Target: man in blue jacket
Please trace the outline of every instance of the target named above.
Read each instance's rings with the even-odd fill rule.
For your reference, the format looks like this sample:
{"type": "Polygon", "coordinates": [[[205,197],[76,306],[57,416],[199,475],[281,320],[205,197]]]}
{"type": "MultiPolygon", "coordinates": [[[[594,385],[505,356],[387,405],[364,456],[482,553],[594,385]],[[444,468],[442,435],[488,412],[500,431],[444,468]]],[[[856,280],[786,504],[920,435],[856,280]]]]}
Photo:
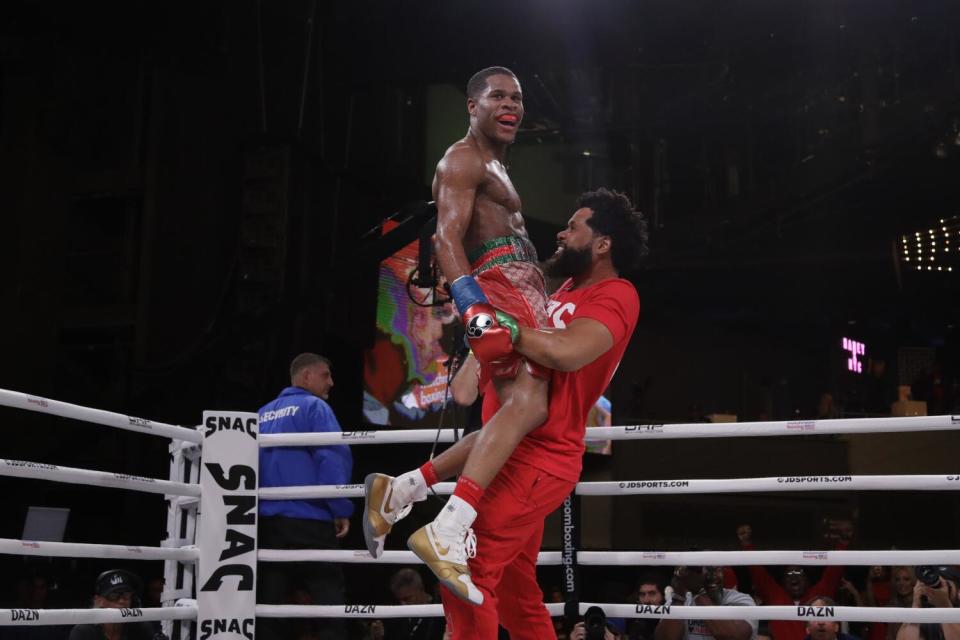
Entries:
{"type": "MultiPolygon", "coordinates": [[[[258,547],[266,549],[329,549],[338,547],[338,540],[347,534],[354,504],[348,499],[283,500],[263,500],[259,501],[258,547]]],[[[340,425],[326,400],[333,383],[329,359],[312,353],[303,353],[294,358],[290,366],[291,385],[259,410],[259,433],[340,432],[340,425]]],[[[308,447],[269,447],[260,449],[260,487],[277,487],[348,484],[351,480],[352,458],[348,445],[308,447]]],[[[258,587],[258,602],[266,604],[343,604],[343,576],[339,565],[328,563],[264,563],[259,566],[258,587]]],[[[295,620],[259,619],[257,626],[258,639],[277,640],[297,637],[300,633],[295,620]]],[[[343,621],[326,620],[315,629],[322,640],[342,640],[347,637],[343,621]]]]}

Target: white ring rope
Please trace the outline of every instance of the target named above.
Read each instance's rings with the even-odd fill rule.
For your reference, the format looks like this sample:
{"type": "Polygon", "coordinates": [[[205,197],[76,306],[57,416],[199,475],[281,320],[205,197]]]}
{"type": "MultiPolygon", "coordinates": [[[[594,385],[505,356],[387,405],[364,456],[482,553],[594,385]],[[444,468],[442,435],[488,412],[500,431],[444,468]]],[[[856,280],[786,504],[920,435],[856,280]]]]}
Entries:
{"type": "MultiPolygon", "coordinates": [[[[654,494],[693,494],[837,490],[908,490],[939,491],[960,490],[960,475],[880,475],[858,476],[839,475],[835,476],[799,476],[729,479],[646,480],[602,482],[581,482],[576,485],[576,494],[595,496],[654,494]]],[[[327,485],[260,488],[258,494],[264,500],[335,498],[364,498],[364,484],[347,485],[327,485]]],[[[456,483],[444,482],[432,486],[437,495],[446,495],[453,492],[456,483]]]]}
{"type": "MultiPolygon", "coordinates": [[[[929,416],[870,418],[853,418],[820,420],[745,422],[741,423],[669,424],[652,424],[589,428],[586,432],[589,440],[678,439],[689,438],[752,437],[799,435],[850,434],[960,430],[960,416],[929,416]]],[[[300,446],[420,443],[433,443],[438,436],[437,430],[395,430],[312,433],[262,434],[259,439],[260,447],[300,446]]],[[[446,429],[439,432],[439,442],[447,443],[454,442],[454,430],[446,429]]]]}
{"type": "Polygon", "coordinates": [[[183,483],[118,473],[63,467],[56,465],[16,460],[0,459],[0,476],[7,476],[55,481],[67,483],[125,489],[160,494],[199,497],[201,490],[199,484],[183,483]]]}
{"type": "Polygon", "coordinates": [[[358,604],[332,605],[278,605],[256,604],[256,617],[261,618],[396,618],[423,617],[440,617],[444,616],[441,604],[417,605],[380,605],[358,604]]]}
{"type": "Polygon", "coordinates": [[[725,493],[800,491],[847,490],[914,490],[929,491],[960,490],[960,475],[878,475],[860,476],[837,475],[833,476],[796,476],[729,479],[649,480],[577,483],[576,494],[596,496],[654,494],[702,494],[725,493]]]}
{"type": "MultiPolygon", "coordinates": [[[[608,617],[631,618],[738,620],[751,619],[774,620],[815,620],[827,618],[834,621],[960,623],[960,609],[950,608],[917,609],[911,608],[867,607],[753,606],[661,606],[580,602],[579,609],[581,616],[592,606],[601,607],[608,617]]],[[[359,604],[333,605],[271,605],[257,604],[255,616],[266,618],[363,618],[367,619],[386,618],[439,617],[443,615],[442,605],[381,605],[359,604]]],[[[553,618],[564,615],[564,603],[545,603],[545,607],[553,618]]]]}
{"type": "Polygon", "coordinates": [[[95,624],[126,622],[174,620],[196,620],[198,613],[196,605],[182,605],[178,603],[177,606],[157,608],[124,608],[72,609],[0,609],[0,626],[30,626],[53,625],[95,624]]]}
{"type": "MultiPolygon", "coordinates": [[[[386,564],[422,564],[421,560],[411,551],[384,551],[379,559],[374,559],[367,550],[333,550],[327,549],[307,550],[295,549],[291,550],[283,549],[258,549],[257,561],[266,562],[300,562],[304,561],[319,562],[386,564]]],[[[542,566],[561,565],[561,555],[559,551],[540,551],[537,564],[542,566]]]]}
{"type": "Polygon", "coordinates": [[[202,442],[203,437],[201,433],[194,429],[144,419],[112,412],[90,408],[12,391],[0,389],[0,405],[31,411],[44,413],[141,433],[198,443],[202,442]]]}
{"type": "Polygon", "coordinates": [[[68,543],[11,539],[0,539],[0,554],[54,557],[72,557],[153,560],[174,560],[182,562],[196,562],[198,555],[196,548],[169,548],[77,543],[68,543]]]}
{"type": "Polygon", "coordinates": [[[887,550],[865,551],[861,550],[799,551],[792,550],[778,551],[751,551],[712,551],[680,552],[632,551],[625,552],[607,551],[577,551],[577,563],[584,565],[676,566],[680,565],[703,566],[802,565],[845,566],[902,565],[935,565],[960,563],[960,550],[887,550]]]}
{"type": "MultiPolygon", "coordinates": [[[[364,498],[364,484],[351,484],[349,485],[326,485],[260,488],[257,493],[260,499],[268,500],[291,499],[340,498],[364,498]]],[[[456,483],[448,482],[434,484],[432,488],[437,495],[447,495],[452,494],[456,483]]]]}
{"type": "Polygon", "coordinates": [[[600,606],[608,617],[713,620],[742,620],[746,619],[769,620],[816,620],[829,619],[835,621],[955,623],[960,621],[960,609],[950,608],[849,607],[845,606],[819,607],[798,605],[794,606],[662,606],[622,604],[582,603],[578,606],[582,615],[591,606],[600,606]]]}
{"type": "MultiPolygon", "coordinates": [[[[755,566],[788,565],[832,566],[921,565],[960,564],[960,550],[860,551],[843,550],[821,551],[707,551],[685,552],[641,551],[577,551],[577,565],[612,566],[676,566],[680,565],[703,566],[755,566]]],[[[258,549],[258,560],[265,562],[296,562],[303,561],[349,563],[394,564],[421,564],[420,560],[410,551],[385,551],[380,559],[373,559],[366,550],[302,550],[258,549]]],[[[561,551],[540,551],[537,564],[541,566],[561,565],[561,551]]]]}
{"type": "MultiPolygon", "coordinates": [[[[258,443],[260,447],[299,446],[382,444],[403,444],[426,443],[432,444],[435,440],[441,443],[451,443],[455,441],[453,429],[405,429],[399,430],[325,432],[266,434],[259,434],[258,443]]],[[[462,435],[462,430],[458,432],[462,435]]]]}

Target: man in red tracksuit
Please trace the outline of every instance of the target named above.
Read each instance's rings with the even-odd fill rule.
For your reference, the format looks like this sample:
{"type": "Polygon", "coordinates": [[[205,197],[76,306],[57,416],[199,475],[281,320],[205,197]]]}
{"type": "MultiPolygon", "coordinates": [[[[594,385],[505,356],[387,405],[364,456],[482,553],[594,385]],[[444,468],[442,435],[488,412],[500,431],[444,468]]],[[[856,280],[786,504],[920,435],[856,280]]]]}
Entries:
{"type": "MultiPolygon", "coordinates": [[[[826,596],[835,599],[842,577],[844,567],[835,565],[825,566],[820,580],[811,586],[803,566],[795,565],[785,567],[782,585],[775,580],[764,566],[749,566],[752,585],[765,606],[805,604],[816,596],[826,596]]],[[[777,640],[804,640],[807,634],[805,621],[795,621],[771,620],[768,625],[772,636],[777,640]]],[[[752,528],[748,525],[742,525],[736,530],[742,549],[755,550],[752,538],[752,528]]],[[[835,549],[844,551],[849,545],[849,538],[852,532],[847,530],[837,542],[835,549]]]]}
{"type": "MultiPolygon", "coordinates": [[[[545,363],[555,370],[551,383],[548,420],[521,441],[516,450],[485,493],[473,526],[481,551],[470,563],[474,584],[486,595],[482,606],[474,606],[450,595],[446,589],[441,590],[446,615],[455,640],[495,638],[498,623],[506,628],[514,640],[549,638],[555,631],[543,605],[543,595],[536,582],[536,559],[540,550],[545,517],[558,508],[575,487],[580,475],[587,414],[608,384],[630,340],[639,312],[639,301],[632,283],[615,277],[583,287],[575,287],[571,279],[551,297],[550,314],[554,326],[563,327],[584,320],[596,323],[609,332],[613,345],[593,361],[574,371],[562,371],[565,364],[562,356],[545,363]]],[[[484,394],[484,419],[499,407],[495,393],[484,394]]]]}
{"type": "MultiPolygon", "coordinates": [[[[633,284],[619,277],[645,252],[646,237],[645,224],[624,195],[601,189],[581,196],[578,209],[558,236],[558,249],[546,266],[546,273],[570,277],[552,296],[547,310],[553,330],[517,327],[512,347],[523,356],[551,369],[548,420],[524,438],[483,494],[472,529],[481,552],[467,559],[473,584],[482,594],[482,605],[473,605],[444,588],[440,590],[449,629],[454,640],[494,640],[498,625],[504,626],[514,640],[542,640],[556,635],[536,579],[536,561],[543,534],[544,520],[574,489],[581,471],[587,415],[610,381],[626,349],[639,315],[639,300],[633,284]]],[[[383,536],[409,504],[426,498],[429,485],[459,473],[475,439],[473,433],[421,468],[390,480],[389,490],[373,498],[368,490],[364,528],[383,536]]],[[[497,395],[488,384],[484,398],[484,422],[499,409],[497,395]]]]}

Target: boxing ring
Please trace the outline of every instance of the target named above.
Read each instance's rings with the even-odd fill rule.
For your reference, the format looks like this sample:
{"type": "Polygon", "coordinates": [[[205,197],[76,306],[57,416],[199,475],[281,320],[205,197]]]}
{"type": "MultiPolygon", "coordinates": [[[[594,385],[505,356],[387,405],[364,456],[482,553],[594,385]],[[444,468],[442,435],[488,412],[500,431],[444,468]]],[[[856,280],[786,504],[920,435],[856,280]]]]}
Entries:
{"type": "MultiPolygon", "coordinates": [[[[375,560],[364,550],[285,550],[256,548],[256,507],[258,499],[363,498],[363,484],[259,489],[256,481],[259,447],[434,443],[436,430],[360,431],[336,433],[258,434],[256,413],[205,412],[201,426],[186,428],[0,389],[0,405],[167,438],[171,459],[169,479],[157,479],[16,460],[0,460],[0,475],[164,494],[167,502],[167,536],[160,548],[0,539],[0,554],[113,559],[164,560],[166,584],[160,608],[98,609],[0,609],[0,625],[51,625],[162,620],[167,636],[188,638],[188,623],[198,624],[200,638],[254,636],[254,617],[311,618],[377,618],[443,616],[441,605],[389,605],[353,603],[342,605],[264,605],[255,601],[256,562],[319,562],[389,564],[419,564],[410,551],[388,551],[375,560]]],[[[960,550],[870,551],[581,551],[577,549],[575,497],[564,502],[562,550],[541,552],[537,564],[560,566],[567,594],[576,594],[577,566],[776,565],[929,565],[960,564],[960,550]]],[[[575,496],[602,496],[870,490],[960,491],[960,469],[957,475],[786,476],[761,478],[633,480],[577,483],[575,496]]],[[[590,439],[618,440],[759,437],[950,431],[960,430],[960,418],[953,416],[756,422],[750,423],[634,425],[590,428],[590,439]]],[[[609,616],[623,618],[802,620],[827,618],[835,621],[960,623],[960,609],[780,606],[660,606],[574,601],[580,614],[597,605],[609,616]]],[[[551,616],[565,615],[565,603],[547,603],[551,616]]],[[[454,443],[453,429],[439,432],[439,442],[454,443]]],[[[452,494],[453,482],[435,485],[437,494],[452,494]]]]}

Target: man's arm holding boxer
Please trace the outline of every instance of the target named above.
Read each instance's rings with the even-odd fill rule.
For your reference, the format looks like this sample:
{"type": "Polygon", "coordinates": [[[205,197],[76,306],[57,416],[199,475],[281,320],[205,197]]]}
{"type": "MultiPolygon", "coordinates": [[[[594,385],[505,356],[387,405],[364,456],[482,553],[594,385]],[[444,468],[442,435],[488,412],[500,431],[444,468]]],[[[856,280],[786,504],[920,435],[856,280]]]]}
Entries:
{"type": "Polygon", "coordinates": [[[609,328],[600,321],[590,318],[576,318],[563,329],[537,329],[521,326],[517,327],[514,349],[535,362],[557,371],[574,371],[592,362],[609,350],[614,344],[613,336],[609,328]]]}

